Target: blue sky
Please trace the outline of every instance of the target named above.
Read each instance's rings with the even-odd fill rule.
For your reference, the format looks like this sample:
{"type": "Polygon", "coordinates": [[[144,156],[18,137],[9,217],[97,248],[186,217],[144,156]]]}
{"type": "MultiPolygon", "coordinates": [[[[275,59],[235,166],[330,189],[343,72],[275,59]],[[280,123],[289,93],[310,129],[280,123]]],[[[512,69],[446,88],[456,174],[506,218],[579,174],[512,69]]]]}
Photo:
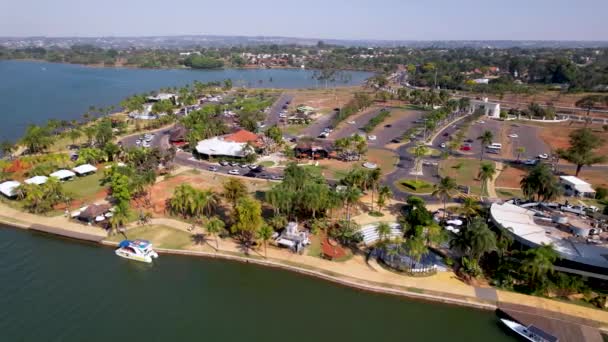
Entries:
{"type": "Polygon", "coordinates": [[[608,24],[604,21],[608,12],[608,0],[400,0],[222,0],[218,1],[194,0],[4,0],[0,8],[0,36],[138,36],[194,34],[239,35],[268,35],[320,38],[364,39],[441,40],[524,40],[608,40],[608,24]]]}

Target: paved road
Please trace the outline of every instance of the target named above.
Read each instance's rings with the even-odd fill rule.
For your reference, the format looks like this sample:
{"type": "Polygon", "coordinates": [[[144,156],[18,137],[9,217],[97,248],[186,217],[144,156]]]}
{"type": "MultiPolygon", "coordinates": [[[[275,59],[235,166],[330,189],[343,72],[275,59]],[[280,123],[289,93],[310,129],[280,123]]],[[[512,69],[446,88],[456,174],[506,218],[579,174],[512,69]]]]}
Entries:
{"type": "Polygon", "coordinates": [[[513,143],[513,156],[517,156],[517,148],[522,145],[527,151],[521,155],[521,159],[534,158],[539,155],[545,153],[550,154],[551,148],[540,138],[539,133],[540,128],[538,127],[524,125],[510,124],[508,134],[517,134],[519,138],[511,138],[513,143]]]}
{"type": "Polygon", "coordinates": [[[282,111],[284,106],[291,102],[293,100],[293,96],[288,94],[283,93],[280,96],[271,107],[265,121],[266,126],[268,127],[279,124],[281,118],[279,116],[280,112],[282,111]]]}
{"type": "MultiPolygon", "coordinates": [[[[166,128],[154,132],[154,137],[150,143],[150,147],[168,148],[169,144],[168,140],[169,136],[169,132],[171,128],[166,128]]],[[[122,139],[121,142],[124,147],[137,147],[136,141],[142,138],[145,132],[137,135],[130,136],[122,139]]]]}
{"type": "Polygon", "coordinates": [[[316,120],[303,130],[301,135],[304,136],[317,137],[322,133],[324,129],[332,125],[332,122],[335,116],[335,112],[332,112],[321,117],[316,120]]]}
{"type": "MultiPolygon", "coordinates": [[[[199,160],[194,158],[191,153],[183,152],[176,152],[175,163],[182,165],[189,166],[197,169],[209,171],[212,166],[218,169],[215,172],[227,175],[228,171],[236,169],[240,171],[240,175],[242,176],[249,173],[251,170],[248,168],[244,168],[236,166],[222,166],[218,164],[220,163],[215,163],[203,160],[199,160]]],[[[283,169],[272,168],[274,169],[266,169],[261,172],[253,173],[251,174],[256,176],[251,178],[257,178],[268,179],[273,177],[271,176],[277,176],[282,175],[283,169]]]]}
{"type": "Polygon", "coordinates": [[[368,111],[353,118],[349,118],[340,124],[338,129],[330,134],[329,138],[334,139],[338,139],[348,137],[356,133],[366,133],[362,129],[367,123],[382,110],[378,108],[376,109],[368,110],[368,111]],[[355,120],[355,124],[349,124],[348,122],[355,120]]]}

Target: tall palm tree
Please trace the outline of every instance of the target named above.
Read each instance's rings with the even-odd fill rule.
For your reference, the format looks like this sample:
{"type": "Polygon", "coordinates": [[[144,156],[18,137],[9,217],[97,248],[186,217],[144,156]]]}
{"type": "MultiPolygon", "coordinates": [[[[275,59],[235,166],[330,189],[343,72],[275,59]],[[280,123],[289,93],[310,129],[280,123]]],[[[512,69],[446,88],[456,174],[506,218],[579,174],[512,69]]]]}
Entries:
{"type": "Polygon", "coordinates": [[[387,241],[390,237],[391,233],[391,229],[390,225],[386,222],[382,222],[377,225],[375,229],[379,237],[380,242],[383,243],[387,241]]]}
{"type": "Polygon", "coordinates": [[[374,199],[374,194],[376,191],[382,175],[381,170],[380,168],[376,168],[367,172],[367,182],[370,189],[371,187],[371,204],[370,211],[374,212],[373,211],[374,199]]]}
{"type": "Polygon", "coordinates": [[[485,130],[481,136],[477,137],[477,139],[481,141],[482,148],[481,149],[481,154],[480,159],[483,160],[485,150],[487,145],[491,144],[493,141],[494,136],[492,132],[488,130],[485,130]]]}
{"type": "Polygon", "coordinates": [[[350,220],[351,222],[350,211],[351,207],[358,202],[362,194],[361,190],[358,187],[354,186],[350,186],[352,187],[347,187],[347,189],[343,191],[342,195],[343,193],[344,202],[346,206],[346,210],[347,222],[350,228],[350,220]]]}
{"type": "Polygon", "coordinates": [[[492,180],[496,172],[495,164],[493,163],[482,163],[480,167],[480,169],[478,173],[478,178],[480,179],[481,185],[481,195],[483,196],[488,194],[488,184],[490,180],[492,180]]]}
{"type": "Polygon", "coordinates": [[[379,209],[377,210],[382,211],[382,210],[386,204],[386,200],[392,196],[392,192],[389,186],[384,185],[379,188],[378,193],[377,204],[379,209]]]}
{"type": "Polygon", "coordinates": [[[419,263],[423,255],[428,252],[428,248],[424,240],[421,236],[417,236],[408,239],[405,244],[407,250],[407,254],[411,257],[412,262],[411,267],[415,267],[413,262],[419,263]]]}
{"type": "Polygon", "coordinates": [[[270,239],[271,239],[274,232],[273,228],[268,225],[265,224],[261,226],[260,227],[257,232],[257,238],[263,241],[263,245],[264,243],[265,258],[267,258],[267,244],[270,239]]]}
{"type": "Polygon", "coordinates": [[[123,204],[121,203],[114,208],[114,213],[113,211],[112,216],[110,219],[110,224],[112,228],[114,235],[119,227],[123,226],[128,223],[129,217],[129,208],[127,204],[123,204]]]}
{"type": "Polygon", "coordinates": [[[462,205],[461,210],[465,217],[469,219],[477,215],[478,215],[481,210],[481,206],[480,206],[478,201],[471,197],[465,197],[462,205]]]}
{"type": "Polygon", "coordinates": [[[225,224],[223,220],[216,216],[214,216],[207,220],[205,227],[208,233],[213,236],[216,242],[216,250],[219,250],[219,235],[225,228],[225,224]]]}
{"type": "Polygon", "coordinates": [[[447,216],[446,204],[448,199],[452,198],[453,193],[457,191],[457,185],[455,179],[448,176],[440,178],[440,182],[434,185],[434,190],[432,196],[436,197],[442,200],[444,209],[444,220],[447,216]]]}
{"type": "Polygon", "coordinates": [[[521,179],[520,184],[522,191],[527,198],[540,201],[550,201],[555,199],[561,195],[561,188],[557,180],[548,165],[544,164],[539,164],[531,169],[528,174],[521,179]]]}

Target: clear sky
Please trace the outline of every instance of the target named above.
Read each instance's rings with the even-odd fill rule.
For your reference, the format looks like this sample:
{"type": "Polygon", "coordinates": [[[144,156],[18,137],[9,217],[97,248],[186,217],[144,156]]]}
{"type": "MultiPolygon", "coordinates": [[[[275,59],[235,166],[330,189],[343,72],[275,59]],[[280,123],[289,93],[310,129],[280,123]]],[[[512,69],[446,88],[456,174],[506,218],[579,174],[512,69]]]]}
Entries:
{"type": "Polygon", "coordinates": [[[3,0],[0,6],[0,36],[140,36],[202,34],[225,35],[266,35],[314,38],[420,40],[608,40],[608,0],[298,0],[84,0],[3,0]]]}

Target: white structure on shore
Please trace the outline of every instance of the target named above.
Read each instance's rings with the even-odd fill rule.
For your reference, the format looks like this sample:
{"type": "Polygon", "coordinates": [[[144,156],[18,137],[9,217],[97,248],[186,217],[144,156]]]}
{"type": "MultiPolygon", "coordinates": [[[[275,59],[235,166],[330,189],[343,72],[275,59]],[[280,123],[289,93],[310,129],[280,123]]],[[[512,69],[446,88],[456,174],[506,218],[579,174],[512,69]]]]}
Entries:
{"type": "Polygon", "coordinates": [[[23,181],[27,184],[30,184],[41,185],[47,182],[48,178],[49,177],[43,176],[35,176],[23,181]]]}
{"type": "Polygon", "coordinates": [[[48,176],[53,177],[54,177],[61,181],[69,180],[75,177],[76,175],[75,173],[69,170],[62,169],[52,173],[48,176]]]}
{"type": "Polygon", "coordinates": [[[7,181],[0,184],[0,193],[1,193],[6,196],[6,197],[11,198],[15,197],[17,194],[16,190],[21,184],[20,182],[16,181],[7,181]]]}
{"type": "MultiPolygon", "coordinates": [[[[360,232],[362,235],[364,244],[369,246],[375,244],[380,238],[377,229],[379,223],[375,223],[373,224],[369,224],[361,227],[360,232]]],[[[401,237],[403,234],[401,227],[398,223],[389,223],[391,230],[389,237],[394,238],[401,237]]]]}
{"type": "Polygon", "coordinates": [[[480,100],[470,100],[469,113],[473,113],[478,110],[482,110],[486,116],[493,118],[499,118],[501,110],[499,103],[489,102],[487,97],[480,100]]]}
{"type": "MultiPolygon", "coordinates": [[[[552,219],[538,216],[536,211],[507,202],[502,204],[493,203],[490,209],[491,218],[494,222],[510,232],[516,240],[526,246],[534,248],[546,244],[552,244],[555,251],[559,254],[560,258],[576,262],[583,265],[588,265],[601,268],[608,271],[608,248],[604,246],[588,243],[572,234],[567,233],[552,224],[552,219]]],[[[587,227],[580,225],[570,227],[574,231],[586,230],[590,231],[599,228],[587,227]]],[[[560,221],[564,219],[564,216],[556,215],[555,220],[560,221]]]]}
{"type": "Polygon", "coordinates": [[[254,152],[252,148],[248,150],[248,144],[244,143],[228,141],[225,140],[220,137],[214,137],[209,139],[203,140],[198,142],[196,146],[196,151],[200,154],[211,156],[215,156],[238,157],[242,158],[249,154],[254,152]]]}
{"type": "Polygon", "coordinates": [[[94,166],[90,164],[84,164],[73,168],[72,170],[77,174],[80,176],[83,176],[88,174],[95,173],[97,170],[98,169],[94,166]]]}

